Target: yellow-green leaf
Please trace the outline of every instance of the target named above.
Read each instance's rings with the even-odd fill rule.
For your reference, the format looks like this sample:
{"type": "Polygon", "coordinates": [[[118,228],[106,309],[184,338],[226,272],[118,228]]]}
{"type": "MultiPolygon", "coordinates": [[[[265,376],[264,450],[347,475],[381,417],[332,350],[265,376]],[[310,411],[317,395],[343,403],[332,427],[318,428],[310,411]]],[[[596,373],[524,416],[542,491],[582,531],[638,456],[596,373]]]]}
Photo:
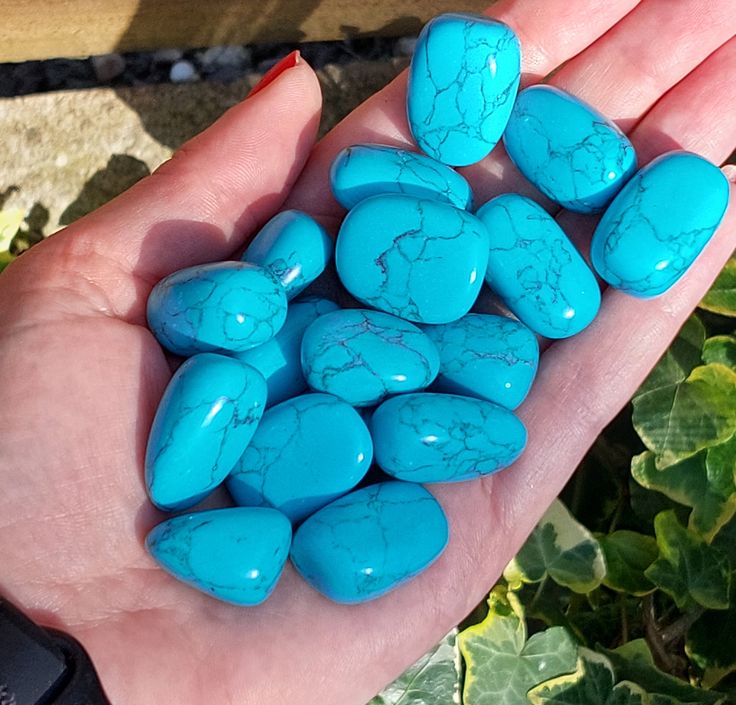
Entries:
{"type": "Polygon", "coordinates": [[[721,272],[708,293],[700,303],[700,307],[706,310],[719,314],[727,316],[736,316],[736,258],[732,257],[721,272]]]}
{"type": "Polygon", "coordinates": [[[736,370],[736,336],[730,335],[719,335],[708,338],[704,343],[702,354],[703,363],[720,363],[736,370]]]}
{"type": "Polygon", "coordinates": [[[20,229],[25,217],[25,213],[22,209],[16,208],[8,208],[10,209],[0,210],[0,252],[8,250],[13,239],[20,229]]]}
{"type": "Polygon", "coordinates": [[[604,553],[607,569],[603,582],[605,586],[617,591],[639,596],[652,592],[655,588],[652,582],[645,576],[644,571],[658,558],[658,549],[655,539],[650,536],[627,530],[620,530],[599,538],[599,542],[604,553]]]}

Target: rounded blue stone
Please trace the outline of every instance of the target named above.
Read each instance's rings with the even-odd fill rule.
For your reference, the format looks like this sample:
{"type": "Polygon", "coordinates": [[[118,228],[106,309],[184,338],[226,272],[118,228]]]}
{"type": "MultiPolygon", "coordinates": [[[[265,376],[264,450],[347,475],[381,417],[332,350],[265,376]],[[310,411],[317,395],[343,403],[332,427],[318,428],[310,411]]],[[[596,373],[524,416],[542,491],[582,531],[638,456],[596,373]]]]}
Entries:
{"type": "Polygon", "coordinates": [[[520,78],[520,44],[514,32],[506,25],[481,15],[450,13],[433,18],[422,30],[410,65],[407,90],[407,112],[410,129],[418,145],[425,153],[443,163],[455,166],[464,166],[475,163],[487,156],[499,140],[508,121],[517,92],[520,78]]]}
{"type": "Polygon", "coordinates": [[[333,243],[322,226],[306,213],[296,210],[287,210],[279,213],[266,223],[250,243],[243,256],[242,260],[257,264],[269,270],[282,285],[289,300],[293,299],[323,272],[332,255],[333,243]]]}
{"type": "Polygon", "coordinates": [[[222,601],[238,605],[255,605],[261,603],[270,595],[279,579],[288,556],[291,540],[291,526],[287,518],[273,509],[236,507],[192,513],[171,518],[152,529],[146,539],[146,547],[157,563],[177,579],[204,593],[222,601]]]}
{"type": "Polygon", "coordinates": [[[610,285],[638,297],[652,297],[665,292],[684,274],[704,247],[720,223],[728,207],[730,188],[726,178],[719,168],[699,155],[682,151],[675,151],[660,156],[638,172],[619,193],[601,219],[594,234],[591,246],[591,259],[596,270],[610,285]]]}
{"type": "Polygon", "coordinates": [[[304,332],[310,324],[322,315],[335,310],[339,307],[330,300],[316,297],[306,297],[289,304],[285,322],[274,338],[255,348],[234,355],[240,360],[257,369],[264,377],[268,386],[267,406],[271,406],[306,391],[308,386],[303,374],[300,356],[301,345],[304,332]]]}
{"type": "Polygon", "coordinates": [[[151,501],[162,510],[177,510],[193,506],[223,482],[247,446],[263,413],[266,396],[266,383],[258,371],[236,359],[209,353],[192,356],[176,371],[164,393],[152,424],[145,459],[145,478],[151,501]]]}
{"type": "Polygon", "coordinates": [[[358,484],[370,467],[373,455],[371,435],[361,417],[351,406],[331,395],[316,393],[291,398],[266,411],[251,441],[227,481],[228,489],[237,503],[243,505],[266,505],[278,509],[294,522],[300,521],[358,484]]]}
{"type": "Polygon", "coordinates": [[[355,406],[371,406],[389,395],[419,390],[429,385],[436,376],[439,368],[439,355],[432,341],[415,325],[386,313],[361,309],[344,309],[324,315],[310,325],[304,335],[301,353],[302,365],[307,382],[314,389],[335,395],[355,406]]]}
{"type": "Polygon", "coordinates": [[[282,287],[266,270],[256,265],[242,262],[219,262],[195,266],[177,271],[160,281],[153,289],[148,299],[147,314],[149,327],[162,345],[177,355],[187,356],[202,352],[230,352],[246,350],[261,344],[273,337],[283,325],[286,315],[287,301],[282,287]]]}
{"type": "Polygon", "coordinates": [[[371,423],[376,463],[388,474],[398,479],[424,483],[468,480],[492,473],[513,463],[521,455],[526,443],[526,430],[521,421],[509,410],[484,400],[456,395],[433,393],[418,393],[394,397],[381,404],[373,414],[371,423]]]}
{"type": "Polygon", "coordinates": [[[424,155],[388,146],[373,144],[358,144],[343,149],[334,160],[330,171],[331,187],[336,200],[345,208],[350,209],[369,196],[391,193],[402,193],[416,197],[433,199],[445,202],[462,209],[470,209],[472,205],[472,191],[466,179],[453,169],[424,155]]]}
{"type": "Polygon", "coordinates": [[[488,232],[480,220],[465,211],[444,203],[397,194],[386,194],[365,199],[349,212],[342,224],[336,246],[336,265],[341,281],[351,294],[365,304],[414,322],[445,323],[459,318],[469,311],[479,292],[488,259],[488,232]]]}
{"type": "Polygon", "coordinates": [[[593,273],[555,220],[542,208],[532,200],[517,194],[506,194],[493,199],[480,208],[477,214],[492,234],[486,279],[489,285],[520,320],[538,334],[555,339],[569,337],[581,331],[593,321],[600,307],[600,289],[593,273]]]}
{"type": "Polygon", "coordinates": [[[624,133],[611,121],[588,104],[566,92],[549,85],[535,85],[520,91],[504,135],[504,144],[510,157],[524,176],[549,198],[570,210],[583,213],[598,212],[606,206],[636,170],[636,154],[633,146],[624,133]]]}
{"type": "Polygon", "coordinates": [[[434,390],[485,399],[510,409],[516,408],[528,394],[537,371],[539,356],[539,347],[536,336],[524,325],[513,319],[496,315],[471,313],[454,322],[437,326],[427,326],[423,329],[437,347],[440,357],[440,367],[439,374],[433,386],[434,390]]]}
{"type": "Polygon", "coordinates": [[[341,603],[360,603],[376,598],[401,585],[427,568],[443,552],[448,540],[448,524],[442,508],[429,492],[418,484],[390,481],[369,486],[346,495],[326,506],[309,518],[295,531],[290,557],[297,570],[311,586],[332,600],[341,603]]]}

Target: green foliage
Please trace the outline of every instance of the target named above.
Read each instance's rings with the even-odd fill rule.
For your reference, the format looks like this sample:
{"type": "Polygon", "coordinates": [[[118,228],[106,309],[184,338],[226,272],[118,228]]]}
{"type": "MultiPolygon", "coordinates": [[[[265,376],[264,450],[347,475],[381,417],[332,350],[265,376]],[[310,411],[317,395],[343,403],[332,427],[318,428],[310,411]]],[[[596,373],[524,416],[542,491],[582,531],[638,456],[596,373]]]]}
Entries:
{"type": "Polygon", "coordinates": [[[640,596],[651,593],[656,587],[646,575],[645,572],[658,556],[658,550],[657,543],[652,537],[628,530],[620,530],[601,537],[599,542],[604,553],[607,570],[603,580],[605,586],[619,592],[640,596]]]}
{"type": "Polygon", "coordinates": [[[21,209],[15,208],[0,210],[0,272],[14,259],[14,255],[10,251],[12,241],[19,232],[24,222],[25,214],[21,209]]]}
{"type": "Polygon", "coordinates": [[[711,289],[700,304],[701,308],[724,316],[728,316],[732,317],[736,316],[736,257],[732,257],[719,275],[711,289]]]}

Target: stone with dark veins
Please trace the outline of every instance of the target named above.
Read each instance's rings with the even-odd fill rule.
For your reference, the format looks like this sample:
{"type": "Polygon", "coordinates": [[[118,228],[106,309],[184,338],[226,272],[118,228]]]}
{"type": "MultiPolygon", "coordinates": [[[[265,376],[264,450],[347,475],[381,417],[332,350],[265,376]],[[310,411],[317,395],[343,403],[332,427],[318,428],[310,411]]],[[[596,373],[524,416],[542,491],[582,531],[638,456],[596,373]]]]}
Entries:
{"type": "Polygon", "coordinates": [[[261,603],[270,595],[278,581],[288,556],[291,540],[291,524],[283,515],[273,509],[236,507],[192,513],[174,517],[153,528],[146,538],[146,547],[158,564],[177,579],[210,596],[228,603],[247,606],[261,603]]]}
{"type": "Polygon", "coordinates": [[[450,13],[433,18],[421,31],[410,66],[407,89],[407,113],[410,129],[419,147],[432,158],[452,166],[466,166],[477,162],[487,156],[500,139],[508,120],[517,94],[520,77],[520,44],[513,30],[504,24],[481,15],[450,13]]]}
{"type": "Polygon", "coordinates": [[[346,493],[359,483],[370,467],[374,455],[370,433],[357,411],[345,402],[327,394],[316,393],[294,397],[266,411],[250,443],[228,478],[227,487],[237,504],[249,506],[269,506],[277,509],[294,522],[300,521],[337,497],[346,493]]]}
{"type": "Polygon", "coordinates": [[[471,480],[497,471],[510,465],[521,455],[526,443],[526,431],[524,425],[511,411],[488,401],[463,396],[428,392],[403,395],[389,399],[377,408],[373,415],[371,424],[376,462],[388,474],[400,480],[425,483],[471,480]]]}
{"type": "Polygon", "coordinates": [[[437,375],[440,361],[436,347],[424,332],[413,324],[386,313],[362,309],[344,309],[323,315],[308,327],[304,335],[301,355],[303,371],[309,386],[316,390],[333,394],[355,406],[369,406],[377,403],[389,395],[421,390],[429,385],[437,375]]]}
{"type": "Polygon", "coordinates": [[[727,179],[719,168],[699,155],[683,151],[673,151],[656,158],[634,176],[619,193],[602,217],[595,231],[591,246],[591,259],[596,270],[610,285],[637,297],[648,298],[664,293],[685,273],[708,242],[723,218],[728,207],[730,189],[727,179]]]}
{"type": "Polygon", "coordinates": [[[501,298],[513,314],[532,330],[545,337],[556,339],[569,337],[581,331],[593,321],[600,307],[600,289],[594,275],[572,243],[554,219],[542,208],[530,199],[517,194],[504,194],[488,202],[478,210],[477,215],[486,225],[491,236],[488,266],[485,277],[488,284],[501,298]]]}
{"type": "Polygon", "coordinates": [[[381,596],[403,584],[429,567],[442,552],[448,542],[448,524],[441,506],[428,491],[418,484],[391,481],[375,484],[353,492],[331,503],[310,517],[295,531],[290,557],[297,570],[312,587],[333,601],[350,604],[364,602],[381,596]]]}
{"type": "Polygon", "coordinates": [[[336,246],[336,267],[342,283],[354,297],[367,305],[411,321],[438,324],[458,319],[468,312],[478,295],[488,260],[488,233],[482,222],[470,213],[445,203],[398,194],[371,196],[362,201],[349,212],[340,229],[336,246]]]}
{"type": "Polygon", "coordinates": [[[145,479],[151,501],[158,507],[165,510],[185,509],[197,503],[223,482],[246,448],[263,413],[266,397],[266,382],[257,370],[233,358],[209,353],[192,356],[179,367],[165,390],[152,424],[145,459],[145,479]]]}

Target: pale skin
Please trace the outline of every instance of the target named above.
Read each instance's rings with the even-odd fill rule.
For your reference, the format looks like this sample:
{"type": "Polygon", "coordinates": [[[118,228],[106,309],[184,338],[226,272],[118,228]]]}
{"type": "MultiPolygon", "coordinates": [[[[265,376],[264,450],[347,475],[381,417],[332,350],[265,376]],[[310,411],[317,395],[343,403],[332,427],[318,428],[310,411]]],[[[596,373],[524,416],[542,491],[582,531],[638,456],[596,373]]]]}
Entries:
{"type": "MultiPolygon", "coordinates": [[[[183,586],[158,569],[143,549],[143,535],[164,516],[148,505],[141,465],[152,415],[171,374],[165,355],[145,326],[145,300],[153,284],[166,274],[188,265],[231,257],[280,206],[300,207],[334,225],[342,213],[328,193],[326,170],[337,149],[358,141],[410,144],[404,113],[405,75],[361,106],[315,148],[314,139],[320,111],[320,92],[313,72],[303,61],[227,114],[152,175],[118,198],[25,254],[0,277],[0,430],[0,591],[45,624],[69,631],[87,646],[113,704],[146,705],[168,703],[362,705],[464,617],[483,598],[601,430],[628,400],[736,248],[736,208],[731,207],[724,223],[685,278],[663,297],[643,302],[607,289],[599,316],[586,332],[545,349],[536,385],[519,412],[529,431],[528,451],[511,469],[486,480],[431,488],[449,515],[452,539],[445,553],[423,576],[380,600],[359,606],[336,606],[309,588],[289,566],[269,601],[251,610],[225,605],[183,586]]],[[[522,39],[524,82],[536,82],[566,61],[551,81],[594,104],[629,132],[643,163],[674,146],[693,150],[720,164],[736,145],[736,38],[736,4],[728,0],[501,0],[488,13],[511,24],[522,39]]],[[[499,147],[482,163],[466,170],[480,202],[503,191],[530,192],[499,147]]],[[[559,212],[559,221],[584,252],[594,220],[559,212]]]]}

